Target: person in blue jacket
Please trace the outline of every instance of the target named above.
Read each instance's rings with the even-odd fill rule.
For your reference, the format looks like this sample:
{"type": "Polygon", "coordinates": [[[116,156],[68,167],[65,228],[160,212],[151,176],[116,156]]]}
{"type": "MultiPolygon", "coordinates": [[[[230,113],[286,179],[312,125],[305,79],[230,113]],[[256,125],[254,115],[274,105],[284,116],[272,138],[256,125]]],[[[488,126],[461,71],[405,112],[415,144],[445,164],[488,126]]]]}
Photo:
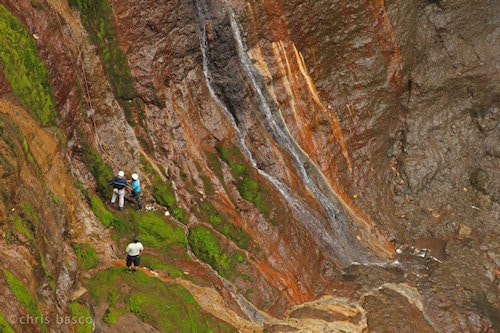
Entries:
{"type": "Polygon", "coordinates": [[[140,211],[142,210],[142,204],[140,192],[141,192],[140,181],[137,173],[134,173],[131,175],[132,179],[130,182],[130,187],[132,194],[137,202],[138,208],[137,210],[140,211]]]}
{"type": "Polygon", "coordinates": [[[128,186],[128,182],[127,181],[124,177],[125,176],[123,171],[119,171],[117,175],[110,180],[109,183],[113,188],[113,194],[111,199],[111,203],[113,206],[118,196],[118,200],[119,210],[123,210],[124,208],[124,199],[126,187],[128,186]]]}

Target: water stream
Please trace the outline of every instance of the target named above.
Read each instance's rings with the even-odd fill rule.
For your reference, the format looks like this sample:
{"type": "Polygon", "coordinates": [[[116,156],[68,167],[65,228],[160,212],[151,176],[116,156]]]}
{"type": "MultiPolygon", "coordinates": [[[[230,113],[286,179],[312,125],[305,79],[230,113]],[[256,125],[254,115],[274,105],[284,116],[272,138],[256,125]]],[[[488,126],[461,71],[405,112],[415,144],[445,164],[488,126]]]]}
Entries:
{"type": "Polygon", "coordinates": [[[293,194],[289,187],[281,181],[257,167],[257,163],[248,146],[243,132],[235,118],[215,92],[213,78],[209,68],[208,44],[206,26],[210,22],[208,18],[210,11],[205,1],[197,0],[196,4],[199,16],[198,31],[203,61],[203,70],[208,88],[210,93],[234,128],[240,148],[258,172],[270,182],[283,196],[295,210],[296,214],[320,243],[325,250],[332,255],[342,264],[346,266],[355,263],[367,263],[371,261],[367,247],[363,246],[355,237],[355,230],[352,230],[352,223],[340,208],[337,197],[322,173],[291,135],[282,116],[276,104],[268,101],[265,96],[269,95],[266,89],[260,74],[253,66],[246,47],[234,12],[230,5],[225,1],[225,7],[229,17],[232,34],[237,46],[238,59],[252,86],[259,103],[259,109],[266,123],[266,129],[279,146],[289,153],[303,182],[324,209],[331,227],[325,226],[320,217],[316,216],[311,208],[293,194]]]}

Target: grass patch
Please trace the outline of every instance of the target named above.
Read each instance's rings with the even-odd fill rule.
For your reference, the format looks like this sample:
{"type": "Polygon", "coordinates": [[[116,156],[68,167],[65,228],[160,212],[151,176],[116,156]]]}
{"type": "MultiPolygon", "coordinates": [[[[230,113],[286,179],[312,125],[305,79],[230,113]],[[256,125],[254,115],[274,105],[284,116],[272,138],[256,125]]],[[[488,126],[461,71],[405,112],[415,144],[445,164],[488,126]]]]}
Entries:
{"type": "Polygon", "coordinates": [[[56,116],[54,98],[48,72],[42,61],[40,60],[37,47],[33,38],[24,27],[4,6],[0,5],[0,60],[3,64],[5,76],[9,82],[15,95],[18,96],[24,106],[31,111],[36,120],[40,122],[42,126],[53,126],[56,122],[56,116]]]}
{"type": "Polygon", "coordinates": [[[10,215],[7,221],[11,223],[12,228],[10,237],[11,235],[12,237],[12,231],[14,231],[19,234],[24,235],[30,242],[34,242],[35,241],[34,234],[34,230],[35,232],[33,225],[26,220],[22,218],[19,214],[15,213],[11,215],[10,215]]]}
{"type": "Polygon", "coordinates": [[[126,217],[121,215],[116,215],[109,211],[106,207],[102,201],[98,196],[94,194],[91,197],[90,201],[90,205],[94,213],[104,226],[108,227],[112,225],[116,231],[122,232],[126,232],[130,231],[130,226],[127,224],[126,217]]]}
{"type": "Polygon", "coordinates": [[[113,172],[111,167],[103,161],[102,157],[93,149],[92,149],[88,143],[82,140],[82,160],[88,167],[95,180],[96,180],[97,190],[103,197],[109,197],[111,192],[111,188],[109,182],[113,177],[113,172]]]}
{"type": "Polygon", "coordinates": [[[132,220],[134,224],[134,228],[141,242],[146,246],[156,248],[164,252],[170,250],[175,244],[185,250],[185,237],[184,230],[172,223],[165,221],[165,217],[155,212],[140,212],[132,215],[132,220]]]}
{"type": "Polygon", "coordinates": [[[69,313],[70,311],[71,318],[74,323],[76,327],[76,333],[93,333],[93,320],[88,306],[79,303],[75,301],[71,303],[68,307],[69,313]]]}
{"type": "Polygon", "coordinates": [[[233,146],[229,147],[223,146],[218,146],[217,149],[220,155],[221,159],[229,165],[233,176],[237,182],[237,188],[242,198],[253,203],[266,218],[269,218],[269,210],[265,204],[263,197],[265,194],[264,190],[260,188],[258,182],[252,179],[250,170],[245,166],[244,159],[242,155],[237,148],[233,146]]]}
{"type": "Polygon", "coordinates": [[[141,257],[141,265],[145,267],[148,267],[156,271],[166,271],[169,275],[170,277],[175,278],[184,276],[184,275],[181,270],[177,267],[176,266],[167,264],[161,261],[158,257],[148,254],[143,254],[141,257]]]}
{"type": "Polygon", "coordinates": [[[83,270],[87,270],[95,267],[99,262],[96,251],[90,244],[86,243],[74,244],[73,242],[72,246],[77,256],[79,268],[83,270]]]}
{"type": "Polygon", "coordinates": [[[3,315],[4,314],[0,313],[0,332],[7,333],[15,333],[15,332],[10,325],[6,320],[3,315]]]}
{"type": "Polygon", "coordinates": [[[107,270],[98,272],[93,279],[87,281],[91,296],[98,302],[107,302],[109,306],[103,319],[109,323],[117,322],[124,313],[131,312],[143,321],[163,332],[233,332],[234,328],[203,311],[199,305],[189,292],[181,286],[177,285],[167,286],[158,279],[149,277],[140,271],[134,274],[126,274],[123,268],[111,268],[107,270]]]}
{"type": "Polygon", "coordinates": [[[244,257],[239,254],[228,254],[223,251],[220,245],[219,241],[215,235],[210,229],[203,226],[198,226],[191,229],[188,239],[189,243],[194,254],[201,260],[207,263],[220,273],[220,275],[226,278],[234,277],[236,265],[244,262],[244,257]]]}
{"type": "Polygon", "coordinates": [[[206,214],[206,218],[202,219],[207,221],[219,232],[233,241],[239,248],[247,250],[252,239],[244,230],[236,226],[228,221],[220,215],[210,202],[206,201],[201,203],[200,204],[201,210],[206,214]]]}
{"type": "MultiPolygon", "coordinates": [[[[31,294],[29,290],[13,273],[8,270],[3,270],[4,279],[8,286],[11,291],[19,302],[21,304],[25,307],[30,315],[34,318],[42,318],[42,314],[37,301],[35,297],[31,294]]],[[[42,332],[49,332],[43,320],[41,320],[36,322],[42,332]]]]}
{"type": "Polygon", "coordinates": [[[179,221],[185,224],[189,222],[186,216],[186,213],[183,207],[177,205],[176,200],[175,193],[172,187],[172,180],[163,181],[156,171],[147,160],[144,156],[141,156],[141,163],[143,164],[145,173],[149,176],[147,177],[152,180],[153,192],[153,196],[157,203],[168,208],[173,217],[179,221]]]}

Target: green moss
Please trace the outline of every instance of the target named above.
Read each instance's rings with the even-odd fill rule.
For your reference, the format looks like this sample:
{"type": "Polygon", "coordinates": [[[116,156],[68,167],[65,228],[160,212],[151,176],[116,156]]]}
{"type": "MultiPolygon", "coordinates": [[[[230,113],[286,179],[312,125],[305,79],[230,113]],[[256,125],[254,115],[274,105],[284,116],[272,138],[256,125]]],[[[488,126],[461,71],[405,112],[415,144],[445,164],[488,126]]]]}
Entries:
{"type": "Polygon", "coordinates": [[[73,302],[67,307],[71,315],[72,322],[74,322],[76,326],[76,333],[89,333],[93,332],[93,320],[89,309],[87,305],[84,305],[77,302],[73,302]]]}
{"type": "Polygon", "coordinates": [[[267,209],[263,202],[262,193],[257,182],[249,177],[245,175],[237,184],[237,188],[241,196],[246,200],[252,202],[265,216],[269,215],[267,209]]]}
{"type": "Polygon", "coordinates": [[[159,176],[158,176],[153,179],[153,187],[154,191],[153,195],[158,203],[171,209],[175,206],[176,201],[175,194],[172,188],[172,182],[170,181],[163,182],[159,176]]]}
{"type": "Polygon", "coordinates": [[[236,147],[232,146],[230,147],[220,146],[216,148],[220,152],[221,159],[229,165],[232,171],[233,176],[237,181],[237,188],[242,198],[254,204],[266,218],[269,218],[269,211],[265,203],[267,201],[263,199],[265,193],[258,183],[258,182],[252,179],[252,173],[245,165],[245,159],[236,147]]]}
{"type": "Polygon", "coordinates": [[[190,245],[193,252],[198,258],[207,263],[220,273],[220,275],[226,278],[230,278],[235,275],[235,269],[238,262],[244,262],[244,257],[236,253],[234,254],[228,254],[222,251],[219,241],[215,235],[210,229],[203,226],[197,226],[190,230],[190,233],[188,239],[190,245]]]}
{"type": "Polygon", "coordinates": [[[80,11],[83,25],[89,32],[92,43],[98,46],[108,76],[117,96],[127,100],[132,100],[135,96],[135,91],[127,60],[124,53],[119,44],[117,29],[113,17],[112,8],[108,0],[70,0],[69,4],[80,11]]]}
{"type": "Polygon", "coordinates": [[[72,244],[73,249],[74,249],[77,256],[79,268],[83,270],[87,270],[95,267],[99,262],[96,251],[90,244],[86,243],[81,243],[79,244],[72,244]]]}
{"type": "MultiPolygon", "coordinates": [[[[37,261],[39,261],[46,277],[49,283],[50,288],[54,291],[56,290],[56,283],[54,277],[51,272],[47,269],[47,266],[44,258],[43,253],[41,248],[38,248],[38,256],[37,261]]],[[[45,243],[47,244],[47,240],[48,239],[44,238],[45,243]]]]}
{"type": "Polygon", "coordinates": [[[42,126],[55,126],[56,116],[54,99],[48,72],[43,63],[39,57],[37,47],[33,38],[24,27],[4,6],[0,5],[0,61],[2,62],[6,79],[9,81],[13,91],[19,98],[27,109],[29,109],[42,126]]]}
{"type": "Polygon", "coordinates": [[[184,276],[184,275],[181,270],[180,270],[175,266],[167,264],[163,262],[157,257],[146,253],[141,256],[141,265],[152,269],[156,271],[166,271],[170,277],[175,278],[184,276]]]}
{"type": "Polygon", "coordinates": [[[110,197],[111,189],[109,182],[113,177],[113,172],[111,167],[103,161],[102,157],[93,149],[92,149],[88,143],[84,142],[82,144],[82,161],[86,164],[93,176],[96,181],[97,190],[102,196],[106,197],[110,197]]]}
{"type": "Polygon", "coordinates": [[[152,278],[140,271],[134,274],[126,274],[122,268],[111,268],[105,271],[98,272],[93,279],[87,281],[91,296],[99,303],[107,300],[110,304],[106,315],[108,323],[115,323],[124,312],[131,312],[143,321],[163,332],[208,332],[212,331],[223,332],[233,332],[233,328],[201,310],[200,306],[188,291],[179,285],[166,285],[156,278],[152,278]]]}
{"type": "Polygon", "coordinates": [[[107,308],[105,313],[103,317],[103,321],[108,324],[115,324],[120,317],[126,312],[126,309],[121,310],[113,306],[111,306],[107,308]]]}
{"type": "MultiPolygon", "coordinates": [[[[35,297],[31,294],[29,290],[14,274],[7,270],[3,270],[4,279],[8,286],[11,291],[19,302],[21,304],[25,307],[30,315],[35,318],[42,318],[42,314],[37,301],[35,297]]],[[[47,328],[43,320],[37,321],[37,323],[42,332],[48,332],[47,328]]]]}
{"type": "Polygon", "coordinates": [[[25,155],[25,156],[28,161],[32,166],[34,168],[35,172],[39,179],[43,179],[40,167],[39,166],[31,154],[30,151],[28,143],[25,137],[22,137],[22,145],[25,155]]]}
{"type": "MultiPolygon", "coordinates": [[[[70,0],[69,4],[80,11],[83,24],[89,33],[91,41],[97,48],[103,62],[106,74],[113,88],[114,93],[124,112],[127,120],[131,126],[136,126],[136,118],[147,133],[147,127],[146,116],[141,99],[136,97],[137,95],[134,85],[135,80],[132,77],[126,56],[121,47],[111,5],[109,1],[103,0],[70,0]]],[[[147,135],[138,138],[142,145],[148,150],[152,150],[152,145],[147,135]]]]}
{"type": "Polygon", "coordinates": [[[172,180],[163,181],[160,176],[150,164],[145,157],[141,156],[141,161],[147,174],[149,179],[152,179],[153,192],[153,196],[157,202],[159,204],[168,208],[174,218],[183,223],[186,224],[188,223],[188,218],[186,217],[186,213],[183,207],[177,205],[176,200],[175,193],[172,187],[172,180]]]}
{"type": "Polygon", "coordinates": [[[204,175],[200,175],[201,180],[202,179],[205,191],[207,195],[209,195],[213,193],[214,191],[213,185],[212,184],[209,178],[210,177],[208,177],[204,175]]]}
{"type": "Polygon", "coordinates": [[[32,224],[27,220],[23,219],[18,213],[14,213],[8,217],[7,221],[10,222],[13,230],[11,231],[14,231],[25,236],[29,241],[33,242],[35,241],[34,234],[34,228],[32,224]]]}
{"type": "Polygon", "coordinates": [[[110,212],[105,206],[101,199],[96,195],[92,195],[90,200],[90,204],[92,209],[94,213],[104,226],[108,227],[113,226],[115,230],[122,232],[126,232],[130,231],[130,228],[126,221],[126,217],[120,215],[116,215],[110,212]]]}
{"type": "Polygon", "coordinates": [[[170,222],[166,221],[165,217],[155,212],[139,212],[132,216],[134,227],[137,231],[137,234],[142,243],[150,247],[156,248],[165,251],[170,250],[174,244],[185,249],[185,235],[183,229],[170,222]]]}
{"type": "Polygon", "coordinates": [[[15,333],[15,332],[10,325],[6,320],[1,312],[0,313],[0,332],[7,333],[15,333]]]}
{"type": "Polygon", "coordinates": [[[199,204],[201,208],[207,215],[206,220],[219,232],[233,241],[239,248],[244,249],[248,249],[249,245],[251,241],[251,237],[242,229],[234,225],[221,216],[216,210],[210,202],[206,201],[199,204]]]}

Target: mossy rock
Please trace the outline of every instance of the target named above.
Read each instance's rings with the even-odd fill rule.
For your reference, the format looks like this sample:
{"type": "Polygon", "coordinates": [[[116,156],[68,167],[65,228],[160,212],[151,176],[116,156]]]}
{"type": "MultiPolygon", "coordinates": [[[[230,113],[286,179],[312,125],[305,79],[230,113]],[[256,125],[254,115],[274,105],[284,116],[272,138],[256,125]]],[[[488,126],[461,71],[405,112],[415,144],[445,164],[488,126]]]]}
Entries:
{"type": "Polygon", "coordinates": [[[107,270],[98,272],[91,280],[86,280],[91,296],[99,303],[107,301],[110,305],[106,314],[108,323],[118,322],[123,311],[135,314],[138,318],[163,332],[234,332],[234,328],[205,312],[188,291],[184,287],[177,285],[167,285],[159,280],[148,276],[141,271],[134,274],[127,274],[124,268],[111,268],[107,270]]]}

